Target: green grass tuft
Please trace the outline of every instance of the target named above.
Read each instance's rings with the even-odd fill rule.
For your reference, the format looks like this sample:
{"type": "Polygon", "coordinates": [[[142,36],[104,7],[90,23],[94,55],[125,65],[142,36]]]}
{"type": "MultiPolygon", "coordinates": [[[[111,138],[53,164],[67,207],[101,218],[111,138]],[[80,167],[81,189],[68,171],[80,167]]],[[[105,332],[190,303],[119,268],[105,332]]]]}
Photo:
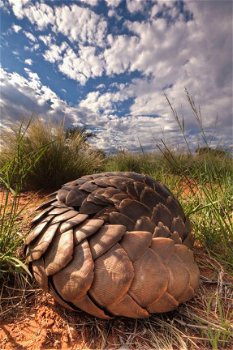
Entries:
{"type": "MultiPolygon", "coordinates": [[[[102,161],[102,157],[100,153],[89,146],[87,142],[85,132],[78,129],[71,130],[66,131],[63,124],[53,124],[48,122],[44,122],[38,119],[29,123],[26,129],[24,137],[20,142],[24,158],[33,163],[24,180],[24,189],[48,189],[57,188],[66,182],[72,180],[88,173],[92,173],[96,171],[100,168],[102,161]],[[45,150],[36,163],[31,160],[31,156],[41,149],[45,150]]],[[[0,165],[4,168],[17,154],[19,145],[18,132],[17,128],[3,133],[3,139],[2,150],[0,156],[0,165]]],[[[12,188],[18,176],[11,178],[12,188]]],[[[23,163],[18,168],[22,170],[23,163]]]]}

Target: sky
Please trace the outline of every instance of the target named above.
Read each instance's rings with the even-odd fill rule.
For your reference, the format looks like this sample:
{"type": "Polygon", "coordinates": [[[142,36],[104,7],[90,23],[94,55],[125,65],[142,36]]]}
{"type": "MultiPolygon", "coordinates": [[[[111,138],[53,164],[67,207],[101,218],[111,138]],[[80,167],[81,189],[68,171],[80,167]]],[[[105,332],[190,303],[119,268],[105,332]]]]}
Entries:
{"type": "Polygon", "coordinates": [[[201,111],[203,126],[211,146],[232,147],[232,62],[233,58],[232,43],[232,1],[218,0],[173,1],[161,0],[51,0],[47,1],[19,0],[0,0],[1,22],[0,39],[1,61],[0,72],[1,82],[0,86],[1,128],[7,128],[22,120],[31,116],[57,122],[64,120],[67,127],[73,126],[84,127],[97,135],[89,141],[93,146],[108,152],[119,150],[140,151],[142,146],[144,151],[155,151],[162,138],[173,149],[182,149],[184,141],[172,112],[165,97],[166,94],[179,115],[183,119],[187,137],[193,148],[203,144],[197,121],[187,101],[185,90],[186,88],[201,111]]]}

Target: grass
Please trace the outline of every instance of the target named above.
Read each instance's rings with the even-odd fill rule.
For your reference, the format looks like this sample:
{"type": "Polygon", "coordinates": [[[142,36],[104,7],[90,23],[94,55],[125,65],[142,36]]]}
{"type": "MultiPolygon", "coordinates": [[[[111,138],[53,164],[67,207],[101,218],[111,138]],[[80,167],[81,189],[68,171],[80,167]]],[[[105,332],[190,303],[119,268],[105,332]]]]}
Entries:
{"type": "MultiPolygon", "coordinates": [[[[186,144],[186,151],[178,154],[162,139],[157,152],[136,154],[124,151],[119,152],[115,155],[103,157],[101,153],[89,147],[85,134],[79,130],[64,132],[63,125],[48,126],[40,121],[30,123],[27,127],[6,135],[10,141],[4,143],[4,151],[0,156],[2,186],[5,188],[0,209],[1,216],[0,237],[0,271],[2,278],[1,306],[0,315],[6,317],[15,316],[15,304],[23,312],[28,306],[28,295],[32,295],[35,303],[40,303],[40,297],[24,277],[27,269],[20,257],[20,251],[27,229],[21,219],[23,207],[19,203],[21,190],[27,188],[41,189],[58,187],[63,183],[77,177],[97,171],[133,171],[147,174],[167,185],[178,198],[192,222],[196,240],[195,255],[201,271],[201,286],[196,297],[173,312],[165,315],[154,315],[148,320],[131,320],[122,318],[106,322],[90,317],[83,313],[76,314],[57,308],[54,316],[61,327],[75,328],[83,348],[114,349],[153,349],[163,350],[190,349],[231,349],[232,344],[233,322],[232,304],[233,300],[233,180],[233,164],[231,156],[225,151],[211,148],[206,137],[201,115],[187,91],[188,101],[196,119],[199,124],[204,146],[199,148],[197,153],[193,153],[187,137],[183,122],[167,98],[169,105],[186,144]]],[[[48,304],[39,304],[43,307],[48,304]]]]}
{"type": "MultiPolygon", "coordinates": [[[[44,122],[39,119],[33,120],[27,125],[23,140],[21,140],[21,146],[24,156],[30,159],[31,155],[41,149],[46,149],[38,160],[30,169],[27,173],[24,179],[24,189],[32,189],[36,190],[56,188],[71,180],[79,177],[88,173],[92,173],[96,171],[100,168],[102,161],[101,153],[89,147],[85,132],[78,129],[66,130],[63,123],[57,124],[53,124],[49,122],[44,122]]],[[[4,167],[10,161],[14,158],[17,153],[18,145],[18,128],[8,131],[3,131],[2,136],[3,142],[0,157],[0,166],[4,167]]],[[[12,179],[13,185],[16,179],[12,179]]]]}
{"type": "Polygon", "coordinates": [[[193,227],[196,237],[204,247],[210,250],[213,255],[227,266],[228,270],[233,272],[233,257],[232,253],[233,249],[233,186],[232,159],[227,156],[219,158],[219,156],[210,154],[204,155],[182,155],[173,153],[161,155],[156,154],[142,155],[137,155],[121,152],[113,156],[109,157],[106,162],[105,169],[109,171],[135,171],[148,174],[166,184],[179,199],[188,215],[193,223],[193,227]]]}
{"type": "Polygon", "coordinates": [[[216,148],[210,147],[203,124],[201,112],[193,100],[188,91],[186,91],[186,97],[200,130],[200,135],[202,139],[203,147],[198,146],[196,153],[192,152],[192,146],[189,142],[185,128],[184,120],[180,117],[167,96],[165,96],[170,107],[172,114],[178,125],[178,130],[183,137],[185,149],[182,153],[175,151],[162,139],[158,146],[158,152],[146,154],[144,152],[137,154],[121,151],[114,155],[107,158],[105,164],[106,171],[134,171],[147,174],[159,180],[167,185],[178,198],[193,223],[193,227],[196,237],[202,245],[212,253],[218,260],[224,264],[230,273],[233,273],[233,173],[233,160],[230,154],[221,147],[216,148]]]}
{"type": "Polygon", "coordinates": [[[7,158],[1,166],[0,177],[1,194],[0,207],[0,280],[1,282],[12,277],[12,274],[16,275],[20,272],[25,272],[30,274],[27,267],[19,258],[19,251],[23,244],[24,238],[26,234],[24,224],[21,219],[24,210],[26,205],[20,207],[20,194],[24,186],[24,183],[28,175],[43,155],[46,150],[46,147],[40,147],[25,154],[25,144],[26,134],[30,124],[29,122],[24,129],[22,124],[15,134],[15,149],[11,156],[7,158]]]}

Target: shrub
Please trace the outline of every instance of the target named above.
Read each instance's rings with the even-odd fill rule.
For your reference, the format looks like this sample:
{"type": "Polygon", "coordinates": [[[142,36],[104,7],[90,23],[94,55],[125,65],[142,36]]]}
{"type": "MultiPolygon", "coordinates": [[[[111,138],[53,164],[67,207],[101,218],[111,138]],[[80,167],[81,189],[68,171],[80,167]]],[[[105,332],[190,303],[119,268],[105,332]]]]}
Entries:
{"type": "MultiPolygon", "coordinates": [[[[100,154],[89,146],[86,140],[85,132],[76,128],[71,132],[66,132],[63,123],[59,124],[54,124],[37,119],[29,123],[22,144],[23,152],[26,158],[30,159],[29,155],[39,149],[46,149],[38,161],[30,169],[24,182],[24,189],[50,189],[59,187],[64,183],[86,174],[91,173],[99,169],[102,163],[102,158],[100,154]]],[[[3,167],[17,152],[18,148],[17,128],[3,133],[3,140],[2,151],[0,157],[0,163],[3,167]]],[[[13,183],[15,181],[12,177],[13,183]]]]}
{"type": "Polygon", "coordinates": [[[198,238],[204,246],[208,249],[221,261],[229,265],[232,271],[233,263],[233,258],[232,254],[233,246],[233,228],[232,211],[233,189],[232,183],[233,173],[233,164],[231,155],[220,147],[214,149],[210,146],[204,126],[203,126],[201,110],[196,105],[193,99],[186,89],[186,97],[200,131],[200,136],[204,145],[203,147],[198,147],[199,151],[195,156],[191,151],[193,147],[186,136],[186,131],[184,127],[184,121],[175,110],[167,96],[166,98],[171,109],[173,116],[177,123],[186,145],[186,153],[182,154],[175,154],[162,139],[162,146],[158,146],[163,155],[167,167],[170,173],[174,174],[180,177],[181,181],[177,194],[194,224],[194,230],[198,238]],[[189,195],[182,196],[182,185],[189,187],[189,195]]]}
{"type": "MultiPolygon", "coordinates": [[[[14,144],[9,143],[9,151],[12,146],[12,152],[9,152],[7,156],[4,152],[1,160],[2,162],[0,173],[0,185],[1,189],[0,196],[0,280],[1,282],[10,276],[15,273],[24,271],[29,272],[26,266],[19,258],[19,249],[21,248],[26,232],[21,216],[27,204],[27,202],[23,207],[19,205],[20,198],[20,194],[27,176],[40,160],[46,150],[46,147],[35,149],[29,152],[25,153],[25,146],[27,139],[26,135],[29,125],[28,123],[24,129],[21,124],[18,130],[14,135],[14,144]]],[[[11,142],[11,133],[8,140],[11,142]]]]}

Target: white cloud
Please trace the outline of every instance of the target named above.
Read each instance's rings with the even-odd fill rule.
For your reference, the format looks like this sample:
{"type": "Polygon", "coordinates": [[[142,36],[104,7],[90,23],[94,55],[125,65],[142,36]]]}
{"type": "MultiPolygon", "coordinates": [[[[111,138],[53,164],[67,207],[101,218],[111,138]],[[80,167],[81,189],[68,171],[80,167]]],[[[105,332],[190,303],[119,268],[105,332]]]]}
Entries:
{"type": "Polygon", "coordinates": [[[108,11],[108,17],[112,17],[115,16],[115,11],[111,9],[111,10],[108,11]]]}
{"type": "Polygon", "coordinates": [[[24,34],[30,41],[35,42],[37,41],[36,37],[30,32],[25,31],[23,32],[24,34]]]}
{"type": "MultiPolygon", "coordinates": [[[[220,4],[211,5],[206,3],[203,5],[190,2],[196,20],[187,23],[181,18],[168,27],[165,20],[161,18],[147,22],[125,22],[129,29],[137,35],[137,39],[132,36],[118,36],[109,38],[110,48],[105,51],[104,55],[107,63],[106,70],[108,74],[117,74],[130,71],[140,71],[150,79],[141,78],[135,81],[130,88],[137,97],[131,108],[132,115],[156,113],[168,116],[169,110],[166,105],[163,94],[163,88],[170,85],[169,94],[178,108],[182,102],[185,106],[184,97],[184,89],[187,87],[196,99],[203,106],[205,124],[209,127],[214,125],[216,115],[220,113],[225,126],[225,132],[229,135],[228,129],[231,124],[231,108],[232,104],[231,97],[232,93],[231,82],[231,51],[232,47],[230,30],[231,26],[230,12],[228,9],[228,16],[224,14],[227,10],[220,12],[220,4]],[[216,6],[216,19],[225,16],[225,25],[220,28],[210,20],[213,15],[210,6],[216,6]],[[124,55],[116,54],[124,51],[124,55]],[[214,25],[208,25],[210,21],[214,25]]],[[[193,126],[194,121],[188,108],[184,107],[186,123],[188,127],[193,126]]]]}
{"type": "Polygon", "coordinates": [[[82,2],[88,5],[92,6],[96,6],[98,4],[98,0],[79,0],[82,2]]]}
{"type": "MultiPolygon", "coordinates": [[[[118,35],[107,31],[107,19],[82,5],[74,4],[57,6],[56,2],[47,4],[39,2],[19,1],[9,0],[18,19],[26,18],[39,30],[49,30],[48,34],[41,33],[39,40],[47,47],[43,55],[44,59],[55,64],[60,72],[83,85],[91,78],[101,77],[105,75],[113,77],[123,73],[129,74],[137,72],[140,77],[127,84],[114,83],[108,88],[114,88],[115,93],[107,90],[107,85],[90,92],[72,112],[77,117],[77,111],[83,115],[83,121],[91,127],[98,129],[98,144],[111,148],[115,144],[131,148],[136,147],[139,137],[143,145],[152,145],[153,139],[161,137],[163,129],[168,131],[171,141],[177,144],[180,140],[175,135],[176,126],[164,97],[163,93],[165,89],[177,109],[182,104],[186,128],[196,130],[195,122],[184,98],[184,90],[186,86],[203,109],[203,120],[209,131],[213,129],[216,117],[219,113],[221,125],[218,138],[230,139],[232,122],[232,13],[230,1],[186,1],[183,8],[193,13],[193,19],[189,21],[179,12],[175,1],[154,1],[151,11],[145,21],[125,21],[124,25],[131,33],[118,35]],[[117,118],[117,104],[125,101],[129,98],[135,98],[130,110],[130,116],[117,118]],[[147,114],[159,114],[155,119],[145,115],[147,114]],[[64,35],[62,44],[58,40],[60,33],[64,35]],[[162,18],[155,17],[160,11],[162,18]],[[90,114],[93,120],[86,118],[90,114]]],[[[50,97],[51,91],[40,85],[39,78],[27,71],[29,78],[26,86],[40,95],[40,106],[45,106],[42,91],[50,97]]],[[[135,13],[147,10],[145,1],[127,1],[128,12],[135,13]]],[[[108,16],[115,16],[114,21],[118,20],[120,12],[118,8],[119,0],[105,0],[108,7],[108,16]]],[[[56,106],[62,110],[69,108],[65,102],[53,96],[53,114],[56,106]]],[[[87,4],[95,6],[95,1],[83,1],[87,4]]],[[[38,49],[40,45],[36,43],[30,50],[38,49]]],[[[13,83],[14,75],[9,78],[13,83]]]]}
{"type": "Polygon", "coordinates": [[[14,50],[13,49],[12,54],[16,56],[20,56],[20,54],[18,50],[14,50]]]}
{"type": "Polygon", "coordinates": [[[97,114],[108,115],[115,113],[116,113],[117,109],[116,105],[114,105],[118,102],[122,102],[129,99],[131,97],[130,92],[125,91],[122,93],[119,89],[119,91],[112,93],[114,92],[107,92],[102,94],[101,95],[99,91],[89,92],[85,99],[80,102],[79,106],[82,107],[86,108],[97,114]]]}
{"type": "Polygon", "coordinates": [[[111,35],[109,35],[108,38],[110,44],[110,48],[106,49],[104,53],[104,57],[106,61],[106,71],[108,75],[117,74],[123,73],[129,69],[131,64],[134,59],[138,54],[138,38],[135,36],[121,35],[114,37],[111,35]]]}
{"type": "Polygon", "coordinates": [[[15,72],[9,73],[0,67],[0,74],[2,78],[1,87],[1,93],[0,100],[1,112],[4,117],[2,120],[3,125],[14,124],[14,120],[23,120],[21,119],[31,117],[32,114],[37,115],[45,119],[50,118],[55,121],[58,121],[65,117],[66,123],[69,125],[73,123],[78,123],[79,125],[83,125],[82,117],[84,117],[84,124],[86,116],[80,108],[71,107],[64,101],[59,98],[49,87],[42,85],[39,76],[26,67],[25,70],[28,76],[28,80],[15,72]]]}
{"type": "Polygon", "coordinates": [[[68,77],[75,80],[79,81],[82,85],[86,83],[88,79],[97,77],[102,76],[104,69],[104,63],[103,59],[101,55],[96,56],[96,48],[92,46],[80,46],[78,52],[74,52],[72,48],[68,47],[64,52],[63,56],[59,56],[59,62],[58,67],[60,71],[68,77]]]}
{"type": "Polygon", "coordinates": [[[82,8],[74,4],[70,6],[55,7],[55,14],[56,22],[52,29],[56,32],[60,32],[65,35],[71,40],[75,42],[79,42],[83,43],[94,44],[98,46],[104,46],[104,41],[106,33],[107,24],[103,17],[98,15],[89,9],[87,8],[82,8]]]}
{"type": "Polygon", "coordinates": [[[61,61],[62,60],[62,56],[64,52],[68,47],[68,44],[65,42],[61,42],[63,43],[59,46],[55,44],[50,45],[49,49],[45,51],[45,52],[43,55],[45,59],[46,60],[52,63],[61,61]]]}
{"type": "Polygon", "coordinates": [[[13,25],[12,26],[13,31],[17,33],[21,30],[22,30],[22,27],[18,25],[15,24],[13,25]]]}
{"type": "Polygon", "coordinates": [[[23,62],[28,65],[32,65],[33,63],[32,59],[27,59],[23,62]]]}
{"type": "Polygon", "coordinates": [[[126,0],[127,7],[128,11],[132,13],[137,12],[143,11],[146,4],[146,1],[136,0],[126,0]]]}
{"type": "Polygon", "coordinates": [[[52,44],[53,38],[52,40],[52,35],[50,34],[46,35],[40,35],[39,38],[46,46],[50,46],[52,44]]]}
{"type": "Polygon", "coordinates": [[[16,0],[18,1],[12,0],[8,0],[10,5],[12,6],[12,9],[14,13],[17,18],[22,19],[24,16],[24,10],[25,10],[24,6],[28,4],[31,1],[29,0],[16,0]]]}
{"type": "Polygon", "coordinates": [[[55,20],[54,13],[54,11],[52,7],[46,4],[42,3],[36,3],[35,6],[31,6],[27,9],[25,10],[25,14],[27,18],[41,30],[45,29],[49,24],[54,24],[55,20]]]}
{"type": "Polygon", "coordinates": [[[39,50],[40,46],[39,43],[36,43],[36,44],[29,46],[24,46],[24,50],[27,51],[33,52],[39,50]]]}
{"type": "MultiPolygon", "coordinates": [[[[24,0],[9,0],[13,11],[17,18],[21,19],[25,17],[40,30],[44,30],[50,25],[53,32],[57,33],[61,33],[68,37],[70,41],[99,45],[97,46],[103,47],[107,28],[107,24],[103,16],[98,15],[88,8],[81,7],[75,4],[59,6],[50,6],[44,3],[37,2],[33,5],[24,0]]],[[[92,1],[93,5],[96,1],[92,1]]]]}
{"type": "Polygon", "coordinates": [[[122,0],[105,0],[105,1],[107,5],[107,6],[112,7],[118,7],[121,1],[122,0]]]}

